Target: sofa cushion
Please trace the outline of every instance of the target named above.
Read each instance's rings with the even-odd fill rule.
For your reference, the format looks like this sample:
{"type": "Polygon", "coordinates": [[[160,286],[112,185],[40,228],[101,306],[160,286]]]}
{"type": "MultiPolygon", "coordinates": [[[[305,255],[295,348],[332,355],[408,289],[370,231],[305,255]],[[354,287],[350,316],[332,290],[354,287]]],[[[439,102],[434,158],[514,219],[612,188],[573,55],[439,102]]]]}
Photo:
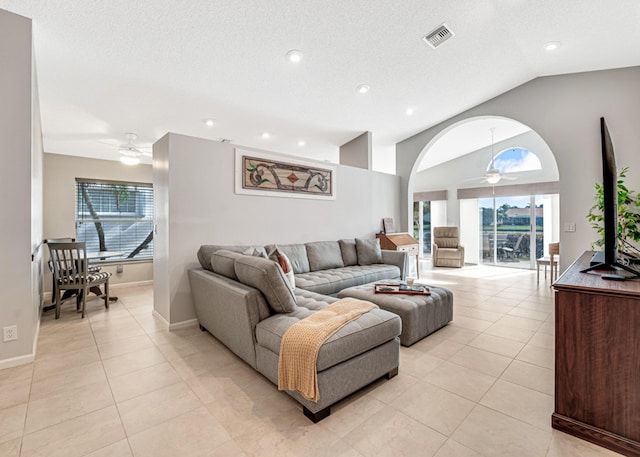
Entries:
{"type": "MultiPolygon", "coordinates": [[[[307,256],[306,246],[303,244],[292,244],[284,245],[278,244],[277,246],[280,251],[287,256],[293,268],[294,274],[309,272],[310,270],[309,262],[307,256]]],[[[271,252],[276,246],[275,244],[265,246],[266,252],[271,252]]]]}
{"type": "Polygon", "coordinates": [[[439,248],[441,249],[438,249],[438,259],[454,259],[458,260],[461,259],[462,255],[462,251],[461,251],[457,249],[443,248],[439,248]]]}
{"type": "Polygon", "coordinates": [[[197,253],[197,257],[202,267],[207,270],[213,271],[211,263],[211,258],[212,254],[218,250],[223,249],[229,251],[241,253],[249,248],[253,248],[258,250],[264,252],[264,257],[266,257],[266,253],[264,247],[260,246],[238,245],[201,245],[197,253]]]}
{"type": "Polygon", "coordinates": [[[399,266],[384,264],[373,264],[365,266],[352,266],[306,273],[296,275],[296,284],[298,288],[296,294],[301,289],[328,295],[335,294],[346,288],[364,284],[384,279],[400,279],[401,272],[399,266]]]}
{"type": "Polygon", "coordinates": [[[277,313],[288,313],[296,310],[296,302],[294,294],[281,268],[277,263],[265,258],[250,256],[241,256],[235,260],[235,272],[240,282],[253,287],[261,291],[273,311],[277,313]]]}
{"type": "Polygon", "coordinates": [[[352,266],[358,264],[358,260],[356,247],[356,243],[354,239],[343,239],[338,241],[340,248],[344,266],[352,266]]]}
{"type": "Polygon", "coordinates": [[[221,249],[214,252],[211,257],[211,261],[212,268],[215,273],[219,274],[231,279],[238,280],[235,270],[234,264],[236,259],[243,256],[242,254],[223,249],[221,249]]]}
{"type": "Polygon", "coordinates": [[[318,242],[312,242],[304,244],[306,245],[307,256],[311,272],[321,270],[343,267],[344,265],[340,248],[338,242],[332,241],[322,241],[318,242]]]}
{"type": "MultiPolygon", "coordinates": [[[[345,325],[333,335],[321,346],[317,360],[317,368],[319,372],[338,364],[394,338],[401,333],[401,322],[398,316],[380,309],[375,309],[364,314],[357,319],[345,325]]],[[[337,300],[310,292],[302,290],[296,293],[299,304],[304,302],[305,306],[298,306],[293,313],[274,315],[258,323],[256,327],[256,339],[258,344],[268,349],[275,354],[279,354],[282,337],[289,327],[304,318],[337,300]]]]}
{"type": "Polygon", "coordinates": [[[378,264],[383,262],[381,249],[380,246],[380,241],[378,238],[370,239],[362,239],[356,238],[355,240],[358,259],[358,265],[365,265],[378,264]]]}

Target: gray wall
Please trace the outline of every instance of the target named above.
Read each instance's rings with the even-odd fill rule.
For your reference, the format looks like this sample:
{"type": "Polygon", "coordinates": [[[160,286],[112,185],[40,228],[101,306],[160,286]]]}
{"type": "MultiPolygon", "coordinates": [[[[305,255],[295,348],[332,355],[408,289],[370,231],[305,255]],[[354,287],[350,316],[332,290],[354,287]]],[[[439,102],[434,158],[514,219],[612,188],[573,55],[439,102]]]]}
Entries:
{"type": "Polygon", "coordinates": [[[365,132],[341,146],[339,150],[340,158],[340,164],[366,169],[372,169],[372,132],[365,132]]]}
{"type": "Polygon", "coordinates": [[[401,210],[403,227],[407,228],[410,202],[407,197],[413,193],[413,171],[427,145],[443,131],[461,121],[476,116],[505,116],[523,123],[538,133],[551,149],[558,165],[560,185],[560,226],[573,221],[576,225],[576,232],[561,232],[561,268],[565,268],[597,238],[596,232],[591,228],[585,217],[593,203],[594,183],[602,179],[600,148],[599,118],[605,115],[614,143],[618,168],[631,166],[627,182],[634,189],[640,189],[640,156],[638,152],[640,141],[640,66],[630,68],[543,77],[529,82],[397,144],[396,149],[396,167],[403,186],[401,210]]]}
{"type": "Polygon", "coordinates": [[[337,199],[333,201],[292,198],[239,195],[234,194],[234,145],[174,134],[168,134],[154,145],[154,186],[156,194],[156,256],[154,262],[154,308],[172,325],[195,318],[186,272],[188,268],[197,267],[196,251],[201,244],[253,244],[288,243],[360,237],[372,237],[380,230],[382,217],[399,218],[400,188],[399,177],[346,166],[337,166],[337,199]]]}
{"type": "MultiPolygon", "coordinates": [[[[151,183],[153,178],[151,165],[140,164],[135,166],[128,166],[116,161],[95,159],[47,153],[44,157],[44,238],[75,237],[75,178],[151,183]]],[[[152,260],[124,264],[123,273],[117,274],[115,265],[105,265],[102,270],[112,272],[113,276],[110,280],[110,284],[132,283],[152,280],[152,260]]],[[[45,290],[51,293],[51,272],[45,267],[45,290]]],[[[48,259],[47,251],[44,258],[48,259]]]]}
{"type": "Polygon", "coordinates": [[[0,42],[0,61],[2,65],[0,76],[0,152],[3,165],[0,169],[0,250],[4,258],[0,265],[0,328],[12,325],[18,326],[18,337],[17,341],[3,342],[0,338],[0,369],[32,361],[38,325],[39,307],[41,299],[41,256],[38,248],[42,235],[41,215],[42,201],[39,181],[41,176],[41,156],[40,125],[37,93],[32,93],[35,75],[32,57],[32,25],[29,19],[0,10],[0,27],[2,38],[0,42]]]}

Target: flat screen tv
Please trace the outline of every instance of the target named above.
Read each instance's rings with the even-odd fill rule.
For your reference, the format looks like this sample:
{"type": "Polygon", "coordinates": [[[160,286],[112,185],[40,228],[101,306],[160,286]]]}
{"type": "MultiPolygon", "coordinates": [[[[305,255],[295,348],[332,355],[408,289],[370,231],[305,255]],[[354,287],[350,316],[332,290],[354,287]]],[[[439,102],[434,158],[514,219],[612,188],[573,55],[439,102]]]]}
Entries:
{"type": "Polygon", "coordinates": [[[601,116],[600,121],[603,177],[604,235],[603,251],[596,254],[590,267],[582,271],[603,270],[611,271],[624,270],[632,274],[632,276],[615,274],[602,274],[603,279],[622,280],[640,276],[640,272],[630,267],[625,263],[621,262],[618,255],[618,210],[617,205],[618,201],[617,172],[613,143],[605,119],[601,116]]]}

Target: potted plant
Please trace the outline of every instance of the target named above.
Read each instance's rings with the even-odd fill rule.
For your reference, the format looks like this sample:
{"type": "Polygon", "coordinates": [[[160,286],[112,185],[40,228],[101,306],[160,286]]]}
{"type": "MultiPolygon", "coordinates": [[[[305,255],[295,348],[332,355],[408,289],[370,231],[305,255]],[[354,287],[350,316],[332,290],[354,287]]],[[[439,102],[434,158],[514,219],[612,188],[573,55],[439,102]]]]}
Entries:
{"type": "MultiPolygon", "coordinates": [[[[628,171],[628,167],[624,167],[620,172],[617,179],[618,199],[617,207],[618,213],[618,221],[619,249],[624,251],[624,242],[632,241],[636,242],[640,242],[640,201],[637,194],[633,190],[629,190],[624,183],[628,171]]],[[[595,186],[596,193],[595,198],[595,203],[590,209],[588,213],[587,218],[591,225],[600,235],[600,239],[592,244],[592,248],[598,247],[602,247],[604,243],[604,202],[603,187],[601,183],[596,183],[595,186]]]]}

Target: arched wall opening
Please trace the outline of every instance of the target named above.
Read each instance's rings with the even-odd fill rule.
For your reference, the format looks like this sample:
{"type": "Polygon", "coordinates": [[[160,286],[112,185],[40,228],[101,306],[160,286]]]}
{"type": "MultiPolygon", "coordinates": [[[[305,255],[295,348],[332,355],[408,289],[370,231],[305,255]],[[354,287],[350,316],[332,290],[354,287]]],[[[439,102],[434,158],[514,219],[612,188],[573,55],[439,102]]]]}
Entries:
{"type": "Polygon", "coordinates": [[[424,146],[412,167],[408,189],[410,209],[408,223],[421,244],[421,253],[428,259],[431,251],[430,227],[445,225],[459,226],[462,242],[465,246],[465,261],[472,264],[487,263],[524,268],[535,268],[535,259],[547,253],[548,243],[560,241],[560,218],[558,188],[559,173],[554,154],[542,137],[525,125],[511,118],[485,115],[465,118],[442,129],[424,146]],[[504,172],[489,176],[499,153],[507,151],[504,157],[511,157],[508,164],[496,162],[504,172]],[[487,212],[499,214],[499,219],[487,219],[487,212]],[[435,196],[436,200],[421,203],[435,196]]]}

